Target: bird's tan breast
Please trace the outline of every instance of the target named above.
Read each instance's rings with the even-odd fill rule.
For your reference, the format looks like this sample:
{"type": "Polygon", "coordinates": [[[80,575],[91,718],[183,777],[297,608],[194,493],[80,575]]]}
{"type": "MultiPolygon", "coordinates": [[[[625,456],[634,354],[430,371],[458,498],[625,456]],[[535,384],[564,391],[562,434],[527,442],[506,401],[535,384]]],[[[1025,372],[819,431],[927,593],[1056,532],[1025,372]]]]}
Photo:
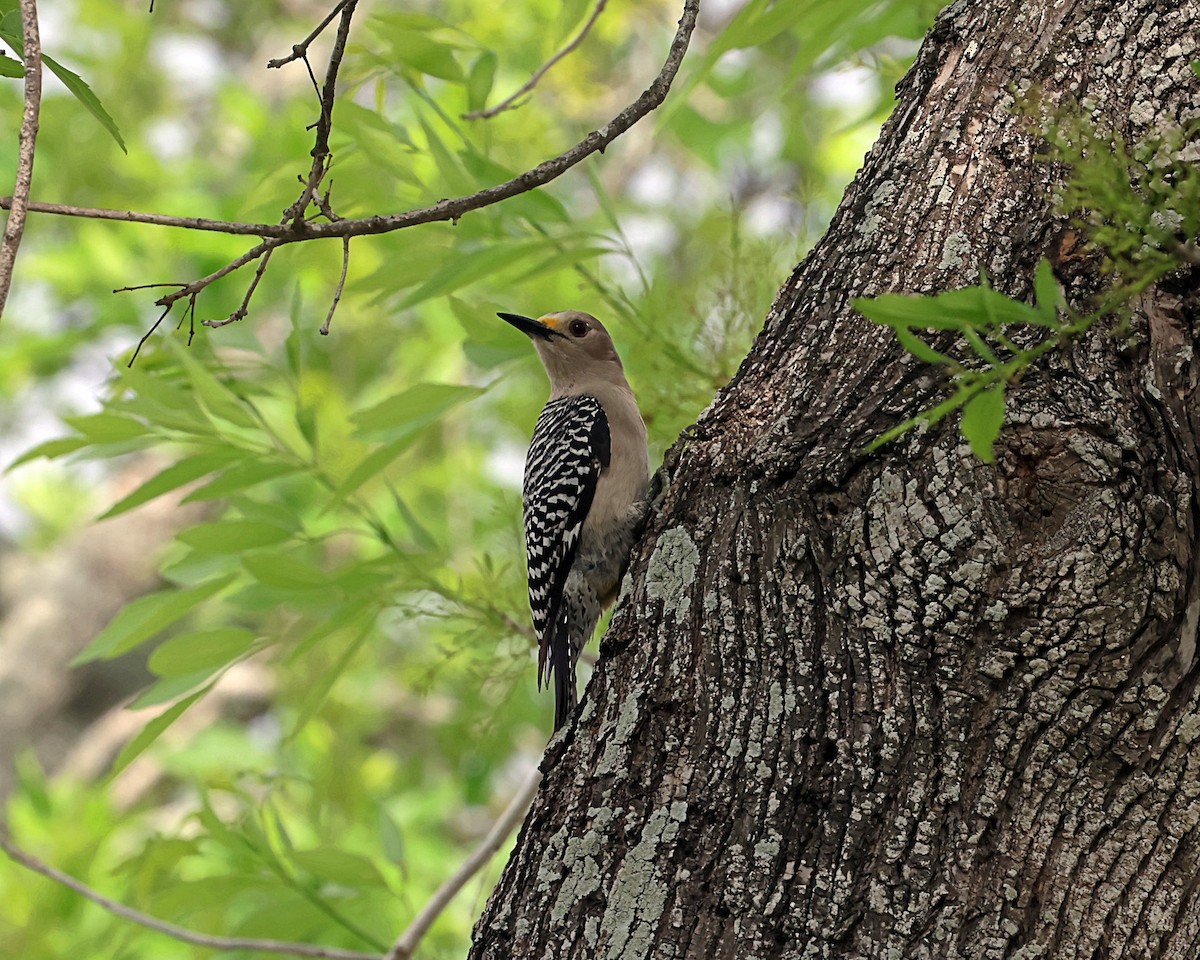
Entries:
{"type": "Polygon", "coordinates": [[[610,443],[610,461],[599,477],[592,508],[585,523],[585,529],[609,529],[613,524],[622,525],[629,522],[630,511],[645,499],[649,482],[648,459],[645,427],[631,392],[627,389],[612,396],[598,396],[609,423],[610,443]]]}

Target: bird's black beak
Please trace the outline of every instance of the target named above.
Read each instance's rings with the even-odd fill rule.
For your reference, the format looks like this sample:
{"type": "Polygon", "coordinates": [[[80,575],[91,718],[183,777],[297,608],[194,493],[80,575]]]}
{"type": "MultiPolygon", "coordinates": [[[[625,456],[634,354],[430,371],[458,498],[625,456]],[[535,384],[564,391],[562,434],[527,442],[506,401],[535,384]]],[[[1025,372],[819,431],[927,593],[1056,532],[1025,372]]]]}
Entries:
{"type": "Polygon", "coordinates": [[[545,340],[549,340],[556,336],[563,336],[557,331],[536,320],[516,314],[500,312],[497,315],[531,338],[536,337],[545,340]]]}

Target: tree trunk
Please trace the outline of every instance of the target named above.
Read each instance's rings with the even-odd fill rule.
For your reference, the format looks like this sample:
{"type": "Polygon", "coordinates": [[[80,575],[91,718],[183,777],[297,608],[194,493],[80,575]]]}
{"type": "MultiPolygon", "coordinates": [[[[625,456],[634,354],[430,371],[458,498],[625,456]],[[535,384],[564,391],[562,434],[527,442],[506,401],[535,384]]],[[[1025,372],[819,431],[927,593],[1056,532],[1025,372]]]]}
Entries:
{"type": "Polygon", "coordinates": [[[857,451],[886,428],[933,405],[946,384],[851,309],[854,295],[959,288],[985,272],[1000,291],[1025,297],[1038,259],[1049,256],[1072,304],[1083,309],[1106,281],[1050,198],[1064,171],[1042,158],[1037,126],[1015,100],[1026,89],[1051,108],[1080,102],[1094,123],[1135,143],[1162,127],[1197,117],[1200,85],[1189,67],[1200,32],[1200,0],[1001,0],[956,3],[941,16],[900,90],[900,103],[820,243],[784,286],[740,374],[667,459],[663,500],[634,559],[632,587],[612,625],[580,715],[544,758],[545,780],[507,868],[477,927],[472,958],[1106,957],[1200,957],[1200,674],[1195,659],[1200,608],[1200,319],[1200,270],[1178,274],[1141,295],[1129,330],[1096,329],[1069,350],[1045,358],[1009,391],[1009,417],[992,466],[972,458],[952,420],[867,457],[857,451]]]}

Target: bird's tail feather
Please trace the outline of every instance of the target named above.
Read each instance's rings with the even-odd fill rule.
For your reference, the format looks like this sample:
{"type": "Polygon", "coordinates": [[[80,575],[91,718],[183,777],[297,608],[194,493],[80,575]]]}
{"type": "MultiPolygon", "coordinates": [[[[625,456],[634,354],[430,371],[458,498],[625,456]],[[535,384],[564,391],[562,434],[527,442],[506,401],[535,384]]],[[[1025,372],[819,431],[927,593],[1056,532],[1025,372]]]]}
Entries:
{"type": "Polygon", "coordinates": [[[564,723],[577,703],[577,695],[575,675],[575,665],[570,642],[569,617],[563,614],[559,619],[551,642],[550,657],[550,670],[554,675],[555,709],[554,728],[556,732],[564,723]]]}

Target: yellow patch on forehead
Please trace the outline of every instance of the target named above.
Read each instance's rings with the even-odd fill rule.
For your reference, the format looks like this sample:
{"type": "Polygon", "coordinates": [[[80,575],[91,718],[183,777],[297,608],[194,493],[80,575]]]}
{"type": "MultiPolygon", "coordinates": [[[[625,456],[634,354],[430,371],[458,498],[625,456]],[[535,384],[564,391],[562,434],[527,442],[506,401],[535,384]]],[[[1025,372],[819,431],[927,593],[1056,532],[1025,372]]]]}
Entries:
{"type": "Polygon", "coordinates": [[[552,329],[557,330],[561,322],[560,318],[552,314],[538,318],[537,322],[552,329]]]}

